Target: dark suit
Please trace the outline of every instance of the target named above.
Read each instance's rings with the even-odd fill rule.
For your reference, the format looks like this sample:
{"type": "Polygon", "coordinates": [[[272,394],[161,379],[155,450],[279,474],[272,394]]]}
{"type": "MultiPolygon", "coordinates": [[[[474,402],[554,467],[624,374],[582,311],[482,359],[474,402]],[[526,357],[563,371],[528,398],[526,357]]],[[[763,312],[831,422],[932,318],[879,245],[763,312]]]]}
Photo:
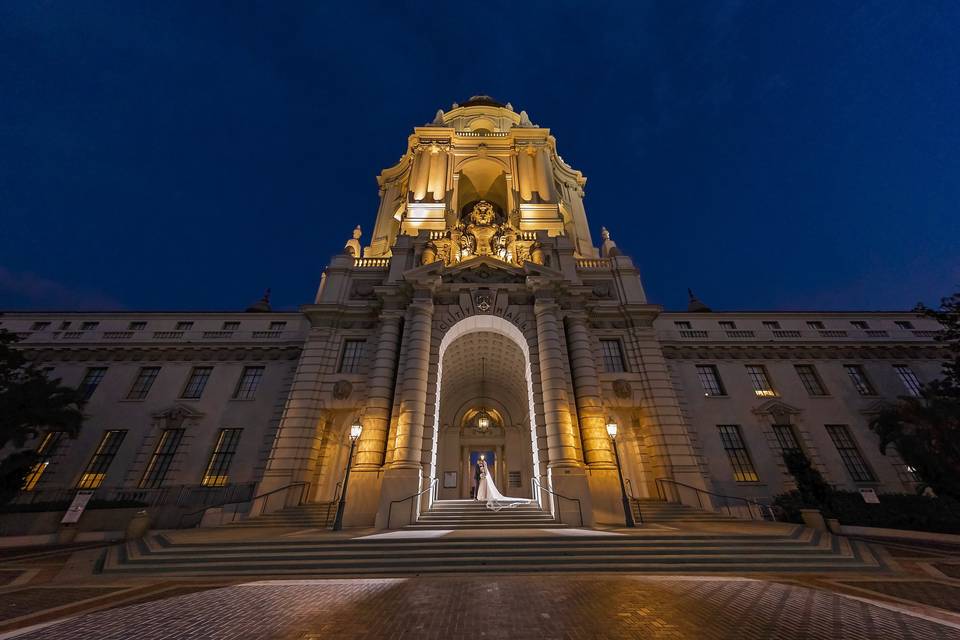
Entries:
{"type": "Polygon", "coordinates": [[[475,480],[473,489],[471,497],[474,498],[476,497],[479,489],[479,483],[481,475],[481,467],[479,461],[475,466],[475,480]]]}

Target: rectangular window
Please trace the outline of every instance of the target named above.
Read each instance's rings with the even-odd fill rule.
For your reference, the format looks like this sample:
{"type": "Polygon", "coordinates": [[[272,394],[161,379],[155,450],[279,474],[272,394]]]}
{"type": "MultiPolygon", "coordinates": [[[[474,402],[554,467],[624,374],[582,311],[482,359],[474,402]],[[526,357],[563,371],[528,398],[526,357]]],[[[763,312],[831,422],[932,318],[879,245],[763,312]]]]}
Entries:
{"type": "Polygon", "coordinates": [[[249,366],[245,367],[239,380],[233,396],[235,399],[248,400],[253,399],[263,376],[264,370],[264,366],[249,366]]]}
{"type": "Polygon", "coordinates": [[[100,323],[96,321],[89,321],[87,322],[82,322],[81,325],[80,330],[84,331],[97,329],[100,323]]]}
{"type": "Polygon", "coordinates": [[[71,322],[69,321],[62,321],[59,326],[60,331],[61,330],[66,330],[70,328],[71,326],[71,322]]]}
{"type": "Polygon", "coordinates": [[[356,373],[360,371],[362,363],[365,347],[365,340],[345,340],[339,369],[340,373],[356,373]]]}
{"type": "Polygon", "coordinates": [[[192,321],[181,321],[176,323],[175,330],[180,331],[187,331],[191,330],[194,324],[192,321]]]}
{"type": "Polygon", "coordinates": [[[850,433],[849,428],[845,425],[826,425],[827,430],[842,459],[844,464],[854,481],[859,482],[871,482],[876,480],[872,471],[867,465],[850,433]]]}
{"type": "Polygon", "coordinates": [[[46,329],[50,326],[51,322],[42,321],[34,322],[31,327],[31,331],[42,331],[46,329]]]}
{"type": "Polygon", "coordinates": [[[810,395],[815,396],[823,396],[828,395],[826,390],[814,366],[806,364],[796,364],[795,368],[805,388],[810,395]]]}
{"type": "Polygon", "coordinates": [[[223,323],[222,330],[227,331],[232,331],[240,329],[240,321],[227,321],[223,323]]]}
{"type": "Polygon", "coordinates": [[[37,461],[31,468],[24,481],[22,486],[22,490],[27,491],[32,491],[37,485],[55,453],[62,439],[66,433],[62,431],[52,431],[45,434],[36,449],[37,461]]]}
{"type": "Polygon", "coordinates": [[[921,396],[921,383],[910,367],[906,365],[893,365],[901,381],[909,394],[913,396],[921,396]]]}
{"type": "Polygon", "coordinates": [[[735,480],[739,482],[757,482],[759,479],[742,438],[739,425],[717,425],[724,448],[726,451],[733,469],[735,480]]]}
{"type": "Polygon", "coordinates": [[[136,400],[140,400],[145,399],[159,373],[161,367],[141,367],[135,380],[127,396],[127,399],[136,400]]]}
{"type": "Polygon", "coordinates": [[[185,429],[165,429],[162,433],[139,486],[146,489],[158,488],[162,485],[171,465],[183,435],[185,429]]]}
{"type": "Polygon", "coordinates": [[[768,329],[773,330],[778,330],[782,327],[778,321],[763,321],[763,325],[768,329]]]}
{"type": "Polygon", "coordinates": [[[107,367],[93,367],[87,369],[84,377],[79,387],[80,394],[84,400],[89,400],[103,379],[107,370],[107,367]]]}
{"type": "Polygon", "coordinates": [[[914,330],[914,325],[909,321],[895,321],[895,323],[899,329],[906,330],[914,330]]]}
{"type": "Polygon", "coordinates": [[[696,368],[699,380],[704,390],[704,396],[722,396],[726,395],[725,389],[720,378],[716,365],[697,365],[696,368]]]}
{"type": "Polygon", "coordinates": [[[865,321],[850,321],[850,323],[854,328],[864,330],[869,329],[869,324],[865,321]]]}
{"type": "Polygon", "coordinates": [[[212,372],[212,367],[201,366],[193,368],[180,398],[189,399],[200,399],[212,372]]]}
{"type": "Polygon", "coordinates": [[[774,397],[777,395],[770,381],[764,366],[760,365],[747,365],[746,368],[755,392],[755,395],[759,397],[774,397]]]}
{"type": "Polygon", "coordinates": [[[121,445],[127,432],[126,430],[106,430],[103,435],[99,444],[77,486],[78,489],[95,489],[101,486],[105,479],[107,472],[121,445]]]}
{"type": "Polygon", "coordinates": [[[810,328],[817,330],[821,330],[825,329],[825,324],[821,321],[808,321],[807,324],[810,328]]]}
{"type": "Polygon", "coordinates": [[[281,331],[285,329],[287,323],[284,321],[279,321],[275,322],[271,322],[269,326],[269,331],[281,331]]]}
{"type": "Polygon", "coordinates": [[[722,329],[729,330],[736,330],[736,323],[732,321],[719,321],[719,325],[722,329]]]}
{"type": "Polygon", "coordinates": [[[675,321],[674,323],[677,329],[684,330],[688,330],[692,329],[692,324],[688,321],[675,321]]]}
{"type": "Polygon", "coordinates": [[[871,396],[876,395],[876,392],[868,379],[862,366],[860,365],[843,365],[846,371],[858,393],[864,396],[871,396]]]}
{"type": "Polygon", "coordinates": [[[600,342],[602,351],[603,367],[605,372],[612,373],[625,372],[625,365],[620,341],[617,339],[601,339],[600,342]]]}
{"type": "Polygon", "coordinates": [[[128,330],[137,331],[146,329],[147,322],[143,321],[134,321],[129,323],[128,330]]]}
{"type": "Polygon", "coordinates": [[[779,446],[784,453],[794,451],[802,451],[794,430],[791,424],[780,424],[778,425],[773,425],[773,430],[779,446]]]}
{"type": "Polygon", "coordinates": [[[237,449],[242,430],[238,428],[227,428],[220,431],[202,480],[202,485],[209,487],[222,487],[228,484],[229,477],[228,472],[237,449]]]}

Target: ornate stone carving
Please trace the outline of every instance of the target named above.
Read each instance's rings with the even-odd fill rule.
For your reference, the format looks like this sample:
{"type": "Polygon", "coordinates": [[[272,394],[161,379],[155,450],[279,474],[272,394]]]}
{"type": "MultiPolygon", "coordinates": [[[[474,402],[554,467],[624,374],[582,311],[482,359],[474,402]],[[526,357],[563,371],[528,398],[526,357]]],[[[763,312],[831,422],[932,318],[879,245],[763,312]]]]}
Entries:
{"type": "Polygon", "coordinates": [[[339,380],[334,384],[333,391],[333,396],[335,399],[342,400],[347,398],[351,395],[353,388],[352,383],[346,380],[339,380]]]}
{"type": "Polygon", "coordinates": [[[475,300],[476,308],[482,313],[488,313],[492,308],[492,294],[489,292],[481,292],[476,295],[475,300]]]}
{"type": "Polygon", "coordinates": [[[612,281],[601,281],[593,284],[591,292],[592,293],[592,297],[600,299],[609,299],[614,298],[615,287],[612,281]]]}
{"type": "Polygon", "coordinates": [[[632,388],[628,380],[622,379],[618,379],[613,382],[613,389],[614,393],[618,398],[625,399],[632,397],[632,388]]]}

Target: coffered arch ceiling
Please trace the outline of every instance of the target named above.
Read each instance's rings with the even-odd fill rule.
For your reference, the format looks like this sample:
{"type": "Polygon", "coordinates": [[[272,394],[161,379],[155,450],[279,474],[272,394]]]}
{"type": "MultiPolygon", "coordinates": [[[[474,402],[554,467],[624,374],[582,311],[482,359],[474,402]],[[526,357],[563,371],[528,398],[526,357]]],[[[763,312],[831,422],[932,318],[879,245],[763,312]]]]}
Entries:
{"type": "Polygon", "coordinates": [[[466,403],[480,403],[481,394],[507,407],[514,421],[524,419],[527,413],[528,396],[523,352],[512,340],[498,333],[483,331],[477,331],[459,337],[447,347],[443,360],[440,402],[440,410],[446,420],[466,403]]]}

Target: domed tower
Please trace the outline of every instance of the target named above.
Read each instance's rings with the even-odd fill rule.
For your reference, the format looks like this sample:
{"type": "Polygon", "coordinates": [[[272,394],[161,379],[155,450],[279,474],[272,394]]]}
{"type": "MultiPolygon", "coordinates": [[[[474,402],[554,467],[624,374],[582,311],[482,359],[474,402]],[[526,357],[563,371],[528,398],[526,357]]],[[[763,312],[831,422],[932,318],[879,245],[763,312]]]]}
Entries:
{"type": "Polygon", "coordinates": [[[566,235],[573,244],[576,257],[587,258],[598,257],[592,241],[582,201],[586,180],[583,175],[566,164],[558,154],[556,140],[547,129],[533,124],[525,112],[516,113],[510,104],[502,104],[487,95],[474,96],[446,112],[439,110],[432,123],[416,128],[409,138],[406,151],[397,164],[378,175],[381,199],[372,239],[363,257],[389,256],[398,235],[416,235],[422,230],[434,231],[438,237],[456,230],[478,201],[488,202],[514,231],[532,236],[537,231],[545,231],[551,236],[566,235]]]}

